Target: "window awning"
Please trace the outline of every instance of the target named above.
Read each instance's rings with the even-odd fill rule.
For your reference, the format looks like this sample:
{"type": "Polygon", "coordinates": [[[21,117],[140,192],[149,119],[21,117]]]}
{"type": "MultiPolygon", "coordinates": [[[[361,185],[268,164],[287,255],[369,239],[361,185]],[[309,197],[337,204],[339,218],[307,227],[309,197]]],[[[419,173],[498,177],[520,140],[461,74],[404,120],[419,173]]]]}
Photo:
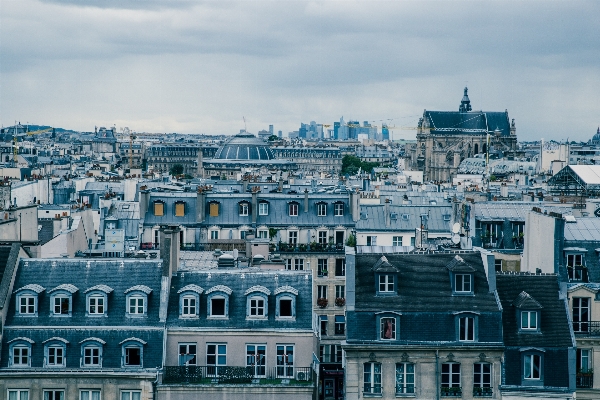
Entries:
{"type": "Polygon", "coordinates": [[[328,320],[328,316],[326,315],[320,315],[319,317],[321,321],[326,321],[328,320]]]}
{"type": "Polygon", "coordinates": [[[345,323],[345,316],[341,315],[336,315],[335,318],[335,322],[338,323],[345,323]]]}

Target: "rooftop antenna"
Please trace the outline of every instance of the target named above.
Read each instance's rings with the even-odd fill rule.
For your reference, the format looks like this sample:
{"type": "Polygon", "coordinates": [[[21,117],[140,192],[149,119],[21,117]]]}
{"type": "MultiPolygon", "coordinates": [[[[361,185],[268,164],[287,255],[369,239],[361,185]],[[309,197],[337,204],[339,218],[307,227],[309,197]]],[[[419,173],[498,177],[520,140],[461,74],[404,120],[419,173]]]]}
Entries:
{"type": "Polygon", "coordinates": [[[244,132],[247,132],[246,121],[245,122],[245,118],[243,115],[244,127],[244,132]]]}

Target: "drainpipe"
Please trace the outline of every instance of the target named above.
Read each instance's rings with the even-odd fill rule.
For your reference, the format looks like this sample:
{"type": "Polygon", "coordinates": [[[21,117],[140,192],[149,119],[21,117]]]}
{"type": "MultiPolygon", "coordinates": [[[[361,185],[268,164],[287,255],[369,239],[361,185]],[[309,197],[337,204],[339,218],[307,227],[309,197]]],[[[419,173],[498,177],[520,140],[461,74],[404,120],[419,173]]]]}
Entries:
{"type": "Polygon", "coordinates": [[[439,376],[439,350],[436,350],[436,356],[435,354],[436,363],[435,367],[436,381],[436,400],[439,400],[440,398],[439,376]]]}

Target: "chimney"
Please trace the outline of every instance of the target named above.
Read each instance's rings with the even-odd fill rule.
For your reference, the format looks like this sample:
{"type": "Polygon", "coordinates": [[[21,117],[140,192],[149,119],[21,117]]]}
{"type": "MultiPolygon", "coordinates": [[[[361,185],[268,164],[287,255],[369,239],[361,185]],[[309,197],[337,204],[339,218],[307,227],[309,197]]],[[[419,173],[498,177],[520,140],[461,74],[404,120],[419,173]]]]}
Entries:
{"type": "Polygon", "coordinates": [[[196,223],[200,223],[204,222],[205,218],[206,204],[206,195],[203,188],[202,187],[198,187],[197,191],[196,206],[196,223]]]}
{"type": "Polygon", "coordinates": [[[150,191],[146,189],[142,189],[139,193],[139,198],[140,218],[143,219],[145,218],[145,215],[148,209],[150,197],[150,191]]]}
{"type": "Polygon", "coordinates": [[[160,227],[160,257],[162,260],[163,276],[170,278],[178,269],[180,244],[179,243],[179,235],[180,229],[175,226],[171,227],[160,227]]]}
{"type": "Polygon", "coordinates": [[[257,221],[258,207],[258,202],[257,197],[259,190],[260,192],[260,187],[258,186],[253,188],[252,193],[252,198],[251,211],[253,228],[255,226],[257,221]]]}
{"type": "Polygon", "coordinates": [[[386,198],[385,201],[384,205],[385,219],[385,225],[386,227],[390,227],[391,223],[390,209],[389,202],[390,202],[388,198],[386,198]]]}
{"type": "Polygon", "coordinates": [[[350,208],[352,216],[353,221],[355,222],[359,221],[360,217],[360,213],[359,198],[360,194],[357,188],[356,190],[351,192],[350,195],[350,208]]]}
{"type": "Polygon", "coordinates": [[[304,194],[304,212],[307,213],[308,211],[308,189],[305,189],[304,194]]]}
{"type": "Polygon", "coordinates": [[[242,181],[243,189],[243,193],[246,193],[248,184],[248,180],[245,178],[243,178],[242,181]]]}
{"type": "Polygon", "coordinates": [[[283,179],[281,176],[278,181],[278,192],[280,192],[281,193],[283,189],[283,179]]]}

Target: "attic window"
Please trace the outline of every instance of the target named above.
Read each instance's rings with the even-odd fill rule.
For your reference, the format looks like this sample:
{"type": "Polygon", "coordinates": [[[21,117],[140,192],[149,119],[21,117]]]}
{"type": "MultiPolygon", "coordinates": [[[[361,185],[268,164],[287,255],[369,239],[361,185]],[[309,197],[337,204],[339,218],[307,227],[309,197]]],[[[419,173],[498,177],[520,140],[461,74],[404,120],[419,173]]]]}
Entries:
{"type": "Polygon", "coordinates": [[[185,214],[185,203],[183,202],[176,202],[175,205],[175,216],[178,217],[183,217],[185,214]]]}
{"type": "Polygon", "coordinates": [[[164,214],[164,203],[159,201],[155,201],[157,202],[154,202],[154,215],[157,216],[163,216],[164,214]]]}
{"type": "Polygon", "coordinates": [[[392,220],[397,220],[398,218],[398,214],[396,213],[391,213],[390,217],[391,217],[392,220]]]}
{"type": "Polygon", "coordinates": [[[215,217],[219,216],[219,203],[217,202],[213,202],[209,203],[209,214],[211,217],[215,217]]]}
{"type": "Polygon", "coordinates": [[[443,220],[446,221],[450,221],[451,217],[450,214],[444,214],[443,216],[443,220]]]}
{"type": "Polygon", "coordinates": [[[409,214],[402,214],[402,220],[408,221],[409,219],[409,214]]]}

